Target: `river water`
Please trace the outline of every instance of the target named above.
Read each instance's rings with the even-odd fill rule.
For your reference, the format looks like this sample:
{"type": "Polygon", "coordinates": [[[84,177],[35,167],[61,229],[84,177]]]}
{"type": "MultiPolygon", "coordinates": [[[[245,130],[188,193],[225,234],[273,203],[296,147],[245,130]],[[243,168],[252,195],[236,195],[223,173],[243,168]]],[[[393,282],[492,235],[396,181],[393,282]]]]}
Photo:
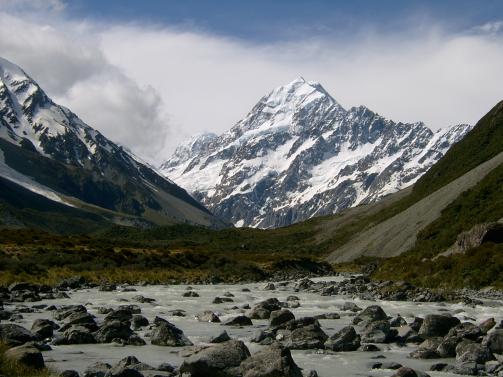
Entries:
{"type": "MultiPolygon", "coordinates": [[[[54,305],[85,304],[90,313],[96,316],[99,323],[105,315],[98,314],[97,307],[117,307],[128,303],[140,305],[143,315],[152,321],[156,315],[163,317],[184,331],[185,335],[195,344],[205,343],[210,337],[219,334],[224,328],[232,338],[243,340],[253,354],[260,346],[250,341],[257,329],[268,327],[267,320],[253,320],[253,326],[240,328],[225,326],[218,323],[197,322],[195,314],[204,310],[211,310],[217,313],[223,321],[238,314],[240,310],[231,307],[240,307],[246,304],[251,306],[272,296],[286,302],[286,296],[295,295],[299,297],[301,306],[291,310],[297,318],[337,312],[341,315],[341,319],[319,320],[323,329],[329,336],[344,326],[351,324],[352,318],[348,312],[342,312],[340,308],[344,302],[352,301],[362,308],[376,304],[380,305],[388,315],[394,317],[399,314],[409,322],[416,316],[423,317],[427,314],[448,312],[458,317],[462,321],[480,322],[493,316],[497,321],[503,320],[502,302],[494,302],[473,307],[462,304],[371,301],[356,299],[346,296],[322,296],[316,293],[302,292],[294,292],[293,286],[279,287],[272,291],[263,289],[264,283],[230,285],[195,285],[191,287],[201,296],[185,298],[181,295],[188,290],[188,285],[175,285],[131,286],[137,291],[131,292],[102,292],[95,289],[87,289],[70,292],[70,299],[48,300],[27,305],[47,304],[54,305]],[[234,303],[212,304],[213,299],[217,296],[222,296],[226,291],[233,294],[234,303]],[[137,303],[131,299],[138,294],[157,300],[153,303],[137,303]],[[186,317],[172,316],[169,311],[179,309],[186,311],[186,317]],[[246,287],[251,292],[243,292],[246,287]]],[[[315,369],[320,377],[381,376],[391,376],[394,371],[370,369],[370,364],[379,360],[372,359],[379,355],[384,355],[387,361],[393,361],[418,370],[427,371],[434,362],[443,362],[452,363],[454,359],[428,360],[417,360],[406,357],[418,346],[399,347],[395,345],[380,344],[381,352],[349,352],[329,354],[314,350],[304,351],[291,351],[295,362],[306,371],[315,369]]],[[[179,366],[184,359],[177,354],[182,348],[153,346],[146,337],[147,346],[121,346],[113,344],[101,344],[52,346],[53,350],[44,352],[44,357],[48,366],[56,370],[73,369],[82,372],[89,365],[97,361],[107,362],[112,364],[127,356],[134,355],[141,361],[155,367],[164,362],[179,366]]],[[[46,311],[23,314],[24,318],[19,324],[28,328],[36,318],[51,318],[51,313],[46,311]]],[[[427,372],[432,376],[457,376],[453,374],[440,372],[427,372]]],[[[336,280],[340,277],[312,279],[315,280],[336,280]]],[[[6,309],[11,311],[16,305],[7,305],[6,309]]],[[[144,339],[145,331],[138,331],[139,335],[144,339]]]]}

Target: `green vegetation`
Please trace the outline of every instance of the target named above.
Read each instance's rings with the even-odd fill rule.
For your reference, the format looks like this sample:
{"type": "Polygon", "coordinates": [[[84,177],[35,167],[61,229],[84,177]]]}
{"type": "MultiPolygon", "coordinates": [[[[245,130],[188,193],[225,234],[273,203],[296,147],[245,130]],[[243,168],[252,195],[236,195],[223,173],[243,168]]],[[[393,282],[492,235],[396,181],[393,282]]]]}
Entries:
{"type": "Polygon", "coordinates": [[[475,225],[481,223],[495,221],[503,218],[503,164],[490,173],[472,189],[465,192],[446,208],[438,219],[420,232],[414,248],[403,255],[383,261],[375,277],[397,280],[407,280],[417,284],[433,287],[441,285],[448,285],[452,287],[461,287],[465,286],[478,288],[488,285],[503,287],[503,244],[496,244],[488,243],[471,250],[466,254],[439,258],[433,261],[431,259],[451,246],[461,232],[469,230],[475,225]]]}
{"type": "Polygon", "coordinates": [[[144,230],[122,227],[114,227],[93,236],[85,235],[56,235],[41,231],[21,229],[16,230],[0,229],[0,284],[23,280],[54,285],[63,278],[78,274],[92,281],[136,282],[140,281],[161,282],[190,280],[194,282],[207,280],[237,282],[263,279],[276,272],[295,271],[312,271],[329,267],[325,263],[317,263],[317,255],[312,246],[302,245],[310,234],[285,228],[272,231],[228,229],[219,231],[187,225],[176,225],[144,230]]]}
{"type": "Polygon", "coordinates": [[[0,376],[11,377],[49,377],[53,374],[48,369],[44,369],[40,370],[29,368],[14,362],[5,359],[4,354],[8,349],[8,346],[0,342],[0,376]]]}

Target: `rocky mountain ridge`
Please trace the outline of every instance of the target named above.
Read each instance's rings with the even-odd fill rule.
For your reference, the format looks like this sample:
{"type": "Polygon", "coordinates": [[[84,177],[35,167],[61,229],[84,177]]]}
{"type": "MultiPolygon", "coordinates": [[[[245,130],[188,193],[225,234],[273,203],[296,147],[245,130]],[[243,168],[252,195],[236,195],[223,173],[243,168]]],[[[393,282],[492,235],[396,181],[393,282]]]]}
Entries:
{"type": "Polygon", "coordinates": [[[411,185],[472,128],[468,125],[457,125],[434,132],[422,123],[397,123],[361,106],[346,110],[318,83],[299,78],[288,84],[278,88],[262,98],[247,115],[228,131],[221,135],[209,134],[198,135],[178,147],[173,155],[160,166],[161,172],[186,189],[219,217],[236,225],[268,228],[288,225],[316,216],[334,214],[346,208],[374,202],[389,194],[411,185]]]}

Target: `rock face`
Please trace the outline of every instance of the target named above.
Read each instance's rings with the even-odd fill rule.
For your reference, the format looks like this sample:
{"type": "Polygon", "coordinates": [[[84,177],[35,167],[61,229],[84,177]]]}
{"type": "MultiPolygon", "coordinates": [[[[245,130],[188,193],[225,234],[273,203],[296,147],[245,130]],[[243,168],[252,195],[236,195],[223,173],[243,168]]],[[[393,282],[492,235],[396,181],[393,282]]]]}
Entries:
{"type": "Polygon", "coordinates": [[[198,136],[179,146],[173,155],[161,165],[161,171],[190,192],[218,216],[239,226],[266,228],[282,226],[301,221],[314,216],[331,214],[359,204],[374,202],[383,196],[412,184],[471,128],[465,124],[434,132],[421,123],[407,124],[394,122],[362,106],[346,110],[333,99],[320,84],[299,78],[287,85],[278,88],[262,98],[246,116],[227,132],[221,135],[205,134],[198,136]]]}
{"type": "Polygon", "coordinates": [[[30,192],[45,197],[50,204],[63,211],[72,208],[88,213],[91,206],[97,206],[96,211],[92,211],[97,221],[129,221],[126,217],[120,219],[120,212],[134,217],[128,219],[138,224],[185,222],[217,227],[224,225],[185,191],[172,182],[160,175],[150,166],[85,123],[68,109],[53,102],[36,82],[20,68],[0,57],[0,176],[13,183],[20,193],[30,192]],[[103,209],[115,211],[119,217],[105,216],[103,209]]]}

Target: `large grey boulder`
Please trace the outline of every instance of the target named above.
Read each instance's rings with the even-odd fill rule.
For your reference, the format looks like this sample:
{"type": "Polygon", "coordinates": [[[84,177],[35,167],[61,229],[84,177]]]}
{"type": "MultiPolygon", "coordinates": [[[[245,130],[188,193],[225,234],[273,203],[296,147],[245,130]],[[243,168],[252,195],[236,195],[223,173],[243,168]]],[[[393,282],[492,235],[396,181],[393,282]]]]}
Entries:
{"type": "Polygon", "coordinates": [[[274,298],[270,298],[257,304],[249,311],[248,316],[252,319],[269,319],[271,312],[276,310],[280,310],[282,306],[278,299],[274,298]]]}
{"type": "Polygon", "coordinates": [[[303,377],[300,369],[293,360],[289,349],[278,344],[273,344],[273,345],[265,347],[242,362],[240,367],[243,377],[303,377]]]}
{"type": "Polygon", "coordinates": [[[434,337],[443,336],[447,335],[450,329],[460,324],[460,320],[455,317],[444,315],[432,314],[426,316],[419,330],[419,335],[425,337],[434,337]]]}
{"type": "Polygon", "coordinates": [[[242,341],[235,340],[231,340],[226,342],[217,344],[206,348],[195,349],[193,354],[184,360],[179,370],[181,374],[185,373],[189,373],[191,377],[233,377],[241,375],[240,368],[241,362],[251,356],[248,349],[242,341]]]}
{"type": "Polygon", "coordinates": [[[28,342],[37,340],[37,338],[32,332],[21,326],[14,324],[0,324],[0,340],[4,343],[9,346],[18,346],[28,342]]]}
{"type": "Polygon", "coordinates": [[[196,315],[196,319],[201,322],[209,322],[216,323],[220,322],[220,321],[219,317],[212,311],[210,310],[206,310],[201,312],[196,315]]]}
{"type": "Polygon", "coordinates": [[[473,363],[483,364],[487,361],[493,360],[494,358],[493,354],[487,346],[477,343],[466,340],[464,340],[456,346],[456,360],[458,363],[475,362],[473,363]]]}
{"type": "Polygon", "coordinates": [[[294,314],[290,311],[286,309],[279,309],[281,310],[272,311],[269,318],[270,324],[271,327],[275,327],[285,323],[291,320],[294,320],[295,318],[294,314]]]}
{"type": "Polygon", "coordinates": [[[305,317],[293,320],[292,320],[280,326],[276,331],[276,339],[280,340],[284,345],[291,349],[322,349],[328,337],[326,333],[322,330],[318,320],[312,317],[305,317]]]}
{"type": "Polygon", "coordinates": [[[22,345],[20,346],[14,347],[7,350],[4,354],[4,358],[30,368],[41,369],[45,367],[44,359],[41,353],[38,349],[33,346],[29,345],[22,345]]]}
{"type": "Polygon", "coordinates": [[[36,319],[33,323],[30,331],[40,339],[52,338],[54,331],[60,327],[56,323],[50,320],[46,319],[36,319]]]}
{"type": "Polygon", "coordinates": [[[187,346],[194,345],[184,334],[182,330],[176,327],[176,326],[165,320],[161,320],[157,322],[157,326],[153,330],[151,334],[151,344],[155,345],[164,346],[171,346],[176,347],[187,346]]]}
{"type": "Polygon", "coordinates": [[[492,352],[498,354],[503,354],[503,329],[495,329],[494,331],[489,334],[484,338],[483,342],[491,351],[492,352]]]}
{"type": "Polygon", "coordinates": [[[353,319],[353,324],[357,324],[361,322],[369,323],[372,322],[384,320],[387,320],[387,315],[381,307],[377,305],[371,305],[366,308],[353,319]]]}
{"type": "Polygon", "coordinates": [[[324,344],[325,348],[336,352],[347,351],[353,351],[357,350],[360,346],[360,336],[356,332],[353,326],[347,326],[342,329],[336,333],[331,336],[324,344]]]}

